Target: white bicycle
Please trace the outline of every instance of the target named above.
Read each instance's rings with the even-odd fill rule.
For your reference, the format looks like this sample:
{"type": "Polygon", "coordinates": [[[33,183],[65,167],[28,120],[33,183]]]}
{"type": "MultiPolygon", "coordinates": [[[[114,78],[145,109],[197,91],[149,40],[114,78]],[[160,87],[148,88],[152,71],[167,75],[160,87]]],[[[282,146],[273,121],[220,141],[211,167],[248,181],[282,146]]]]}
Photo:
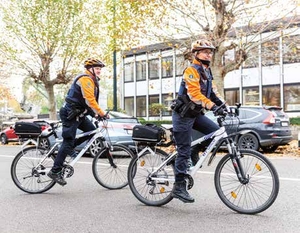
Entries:
{"type": "MultiPolygon", "coordinates": [[[[189,170],[186,179],[189,190],[194,186],[194,177],[197,171],[203,166],[204,162],[211,153],[208,163],[208,167],[211,164],[221,146],[225,144],[227,148],[228,152],[219,162],[215,170],[214,178],[214,182],[217,194],[225,205],[236,212],[246,214],[257,214],[267,209],[273,204],[277,197],[279,190],[279,180],[277,172],[270,160],[260,153],[253,150],[240,150],[236,145],[234,138],[238,134],[248,133],[246,131],[230,135],[227,135],[226,130],[223,124],[226,114],[217,116],[217,119],[220,129],[214,132],[204,136],[192,142],[192,147],[210,138],[213,139],[206,149],[200,156],[200,158],[196,165],[189,170]]],[[[141,202],[147,205],[154,206],[161,206],[170,202],[173,198],[171,194],[173,189],[173,185],[175,181],[174,166],[175,159],[177,155],[177,151],[169,154],[156,147],[163,146],[169,146],[169,143],[160,142],[156,144],[152,142],[141,142],[138,147],[138,154],[131,162],[128,169],[128,180],[130,189],[136,198],[141,202]]],[[[238,108],[230,108],[228,115],[236,118],[238,115],[238,108]]],[[[173,138],[171,137],[171,143],[173,138]]]]}
{"type": "MultiPolygon", "coordinates": [[[[74,166],[89,148],[95,140],[101,140],[103,147],[94,158],[92,164],[92,169],[94,177],[99,184],[108,189],[120,189],[124,187],[128,184],[127,177],[127,169],[130,162],[134,155],[132,151],[125,146],[120,144],[111,145],[110,140],[107,141],[105,137],[109,138],[107,127],[107,120],[103,118],[99,120],[103,122],[104,127],[99,127],[99,122],[95,120],[96,129],[92,131],[86,132],[76,135],[76,138],[86,137],[90,137],[90,138],[86,145],[78,154],[75,159],[68,161],[66,160],[62,171],[66,179],[70,177],[74,174],[74,166]]],[[[56,143],[49,149],[36,146],[24,147],[15,157],[11,165],[11,176],[13,181],[18,188],[25,192],[33,194],[42,193],[52,188],[56,182],[49,178],[47,175],[53,165],[58,147],[62,144],[62,139],[57,139],[56,131],[58,123],[50,123],[51,129],[48,136],[52,135],[56,135],[56,143]]]]}

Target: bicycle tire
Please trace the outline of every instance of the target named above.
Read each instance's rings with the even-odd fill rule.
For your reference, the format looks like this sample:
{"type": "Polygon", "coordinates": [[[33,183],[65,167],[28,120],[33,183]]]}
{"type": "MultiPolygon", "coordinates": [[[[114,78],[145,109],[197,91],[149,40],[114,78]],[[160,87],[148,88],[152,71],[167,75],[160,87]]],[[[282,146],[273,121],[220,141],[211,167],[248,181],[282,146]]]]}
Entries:
{"type": "Polygon", "coordinates": [[[45,148],[38,148],[35,146],[32,147],[28,147],[19,152],[14,159],[11,165],[11,176],[14,183],[18,188],[27,193],[34,194],[38,194],[47,191],[52,188],[55,184],[55,182],[47,176],[48,171],[52,168],[54,160],[54,156],[52,154],[48,159],[47,157],[40,167],[36,167],[44,158],[47,151],[45,148]]]}
{"type": "Polygon", "coordinates": [[[218,195],[224,204],[231,209],[239,213],[246,214],[257,214],[269,208],[273,204],[277,197],[279,192],[279,179],[277,171],[270,161],[263,155],[257,151],[249,150],[240,150],[241,155],[239,159],[241,163],[246,176],[248,176],[249,180],[246,184],[242,184],[238,179],[231,160],[229,154],[225,155],[218,164],[215,170],[214,183],[218,195]]]}
{"type": "Polygon", "coordinates": [[[107,148],[104,148],[94,157],[92,167],[94,177],[99,184],[104,187],[111,190],[123,188],[128,185],[127,174],[128,167],[131,160],[134,156],[133,152],[125,146],[120,144],[113,145],[113,150],[109,149],[109,155],[113,159],[113,163],[117,166],[115,167],[111,165],[107,156],[108,150],[107,148]]]}
{"type": "MultiPolygon", "coordinates": [[[[174,182],[166,181],[161,182],[157,181],[151,181],[149,178],[149,174],[167,158],[169,154],[157,148],[154,155],[148,151],[141,155],[134,158],[129,165],[128,172],[128,180],[129,186],[132,192],[137,199],[141,202],[149,206],[161,206],[166,204],[170,202],[173,198],[171,194],[173,189],[174,182]]],[[[172,163],[161,169],[159,173],[154,177],[158,178],[160,177],[175,180],[174,164],[172,163]]]]}

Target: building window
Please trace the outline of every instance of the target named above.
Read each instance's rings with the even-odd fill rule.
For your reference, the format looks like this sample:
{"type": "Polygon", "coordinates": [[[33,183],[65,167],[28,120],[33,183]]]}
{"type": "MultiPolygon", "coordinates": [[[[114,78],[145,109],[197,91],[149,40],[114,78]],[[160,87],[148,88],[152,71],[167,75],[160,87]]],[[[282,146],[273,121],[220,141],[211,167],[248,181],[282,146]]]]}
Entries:
{"type": "Polygon", "coordinates": [[[186,67],[187,67],[187,63],[184,59],[184,56],[182,55],[177,55],[176,58],[176,76],[180,76],[183,75],[183,72],[186,67]]]}
{"type": "Polygon", "coordinates": [[[172,77],[173,75],[173,57],[171,56],[167,57],[162,58],[162,75],[163,79],[165,77],[172,77]]]}
{"type": "Polygon", "coordinates": [[[243,66],[243,68],[249,68],[258,67],[259,65],[259,53],[258,46],[254,47],[247,52],[247,58],[244,63],[243,66]]]}
{"type": "Polygon", "coordinates": [[[152,59],[154,60],[149,60],[149,79],[158,79],[159,77],[159,59],[152,59]]]}
{"type": "Polygon", "coordinates": [[[279,52],[279,38],[275,38],[275,39],[268,41],[262,44],[262,65],[264,66],[268,66],[272,65],[279,64],[279,57],[280,59],[279,52]]]}
{"type": "Polygon", "coordinates": [[[128,63],[124,64],[124,82],[131,82],[135,79],[133,78],[134,76],[133,64],[135,63],[130,62],[132,63],[128,63]]]}
{"type": "Polygon", "coordinates": [[[280,101],[280,86],[278,85],[275,85],[271,86],[263,86],[262,91],[263,92],[262,97],[262,103],[263,105],[272,106],[281,106],[280,101]]]}
{"type": "Polygon", "coordinates": [[[284,99],[284,110],[287,111],[300,111],[300,97],[299,99],[300,93],[300,83],[296,83],[298,84],[285,84],[284,87],[284,94],[285,92],[284,99]]]}
{"type": "Polygon", "coordinates": [[[159,104],[159,95],[153,95],[149,96],[149,116],[158,116],[160,115],[160,111],[154,106],[158,106],[159,104]]]}
{"type": "Polygon", "coordinates": [[[146,61],[140,61],[136,62],[136,79],[137,81],[146,80],[146,61]]]}
{"type": "Polygon", "coordinates": [[[283,37],[283,63],[293,63],[300,62],[300,45],[299,47],[300,41],[300,35],[297,35],[293,36],[287,36],[283,37]]]}
{"type": "Polygon", "coordinates": [[[168,93],[170,94],[163,94],[162,96],[163,104],[165,107],[166,108],[162,111],[162,115],[165,116],[170,116],[172,115],[172,111],[170,107],[173,99],[172,93],[168,93]]]}
{"type": "Polygon", "coordinates": [[[126,114],[134,116],[134,98],[132,97],[126,97],[124,100],[124,105],[125,103],[124,109],[126,113],[126,114]]]}
{"type": "Polygon", "coordinates": [[[231,106],[235,106],[235,104],[240,102],[240,96],[239,89],[236,89],[232,90],[225,90],[225,100],[227,104],[231,106]]]}
{"type": "Polygon", "coordinates": [[[254,87],[250,88],[244,88],[243,91],[243,104],[246,105],[259,105],[259,88],[257,87],[254,87]]]}
{"type": "Polygon", "coordinates": [[[145,117],[146,115],[146,96],[139,96],[136,98],[137,104],[136,106],[137,112],[136,116],[139,117],[145,117]]]}

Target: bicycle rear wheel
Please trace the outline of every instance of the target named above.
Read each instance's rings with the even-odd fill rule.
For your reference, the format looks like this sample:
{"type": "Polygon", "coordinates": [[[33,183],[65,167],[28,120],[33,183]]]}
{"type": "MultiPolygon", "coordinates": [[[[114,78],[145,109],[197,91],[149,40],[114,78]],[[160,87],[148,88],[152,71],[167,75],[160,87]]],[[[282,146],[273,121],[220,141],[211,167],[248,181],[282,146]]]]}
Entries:
{"type": "Polygon", "coordinates": [[[112,149],[103,148],[94,158],[92,167],[94,176],[97,182],[102,186],[108,189],[120,189],[128,185],[127,172],[128,166],[131,160],[134,156],[133,152],[125,146],[120,144],[115,144],[117,145],[113,145],[112,149]]]}
{"type": "Polygon", "coordinates": [[[174,167],[173,163],[168,165],[164,167],[160,170],[153,176],[149,178],[149,174],[157,168],[168,156],[168,154],[162,150],[156,149],[155,154],[152,154],[148,151],[138,157],[136,156],[131,162],[128,169],[128,178],[129,186],[132,192],[137,199],[141,202],[147,205],[152,206],[161,206],[166,204],[170,202],[173,198],[171,195],[175,178],[174,167]]]}
{"type": "Polygon", "coordinates": [[[11,166],[11,176],[13,181],[17,187],[23,191],[31,194],[35,194],[42,193],[52,188],[55,184],[55,182],[47,176],[48,171],[53,167],[54,157],[52,156],[45,158],[47,151],[45,148],[38,148],[35,146],[26,148],[18,153],[14,159],[11,166]]]}
{"type": "MultiPolygon", "coordinates": [[[[239,213],[248,214],[257,214],[269,208],[273,204],[277,197],[279,190],[279,178],[276,169],[268,159],[259,152],[251,150],[240,150],[241,155],[239,159],[241,166],[247,180],[244,184],[240,182],[237,176],[232,162],[228,154],[222,158],[216,168],[214,177],[215,187],[218,194],[223,203],[231,209],[239,213]]],[[[235,166],[239,166],[236,163],[235,166]]]]}

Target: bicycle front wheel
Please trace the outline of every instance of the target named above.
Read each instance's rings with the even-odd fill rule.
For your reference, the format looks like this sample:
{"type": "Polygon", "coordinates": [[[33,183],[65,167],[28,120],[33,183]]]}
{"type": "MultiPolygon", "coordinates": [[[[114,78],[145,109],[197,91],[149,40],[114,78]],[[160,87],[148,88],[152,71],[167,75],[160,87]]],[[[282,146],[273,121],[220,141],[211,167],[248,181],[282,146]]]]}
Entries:
{"type": "Polygon", "coordinates": [[[93,170],[93,174],[97,182],[102,186],[108,189],[120,189],[128,185],[127,174],[127,170],[130,162],[134,155],[132,151],[125,146],[120,144],[115,144],[117,145],[113,145],[112,149],[104,148],[94,157],[93,162],[92,168],[93,170]]]}
{"type": "Polygon", "coordinates": [[[132,192],[137,199],[141,202],[147,205],[152,206],[161,206],[166,204],[170,202],[173,198],[171,194],[173,189],[173,185],[175,180],[174,169],[174,163],[168,164],[150,177],[150,175],[168,156],[168,154],[162,150],[156,149],[155,153],[153,154],[148,151],[138,157],[136,156],[131,162],[128,169],[128,178],[129,186],[132,192]]]}
{"type": "Polygon", "coordinates": [[[216,168],[214,177],[215,187],[218,194],[223,203],[231,209],[239,213],[246,214],[257,214],[269,208],[273,204],[277,197],[279,190],[279,179],[277,171],[270,161],[263,155],[257,151],[249,150],[240,150],[241,155],[239,159],[240,165],[232,163],[229,154],[228,154],[222,158],[216,168]],[[235,171],[234,166],[237,166],[244,174],[246,178],[245,182],[240,182],[235,171]]]}
{"type": "Polygon", "coordinates": [[[45,157],[47,152],[46,148],[38,148],[35,146],[33,147],[29,147],[24,149],[17,154],[12,163],[11,168],[11,176],[13,181],[17,187],[23,191],[31,194],[35,194],[42,193],[52,188],[55,184],[55,182],[47,176],[47,174],[53,166],[54,158],[53,156],[45,157]]]}

